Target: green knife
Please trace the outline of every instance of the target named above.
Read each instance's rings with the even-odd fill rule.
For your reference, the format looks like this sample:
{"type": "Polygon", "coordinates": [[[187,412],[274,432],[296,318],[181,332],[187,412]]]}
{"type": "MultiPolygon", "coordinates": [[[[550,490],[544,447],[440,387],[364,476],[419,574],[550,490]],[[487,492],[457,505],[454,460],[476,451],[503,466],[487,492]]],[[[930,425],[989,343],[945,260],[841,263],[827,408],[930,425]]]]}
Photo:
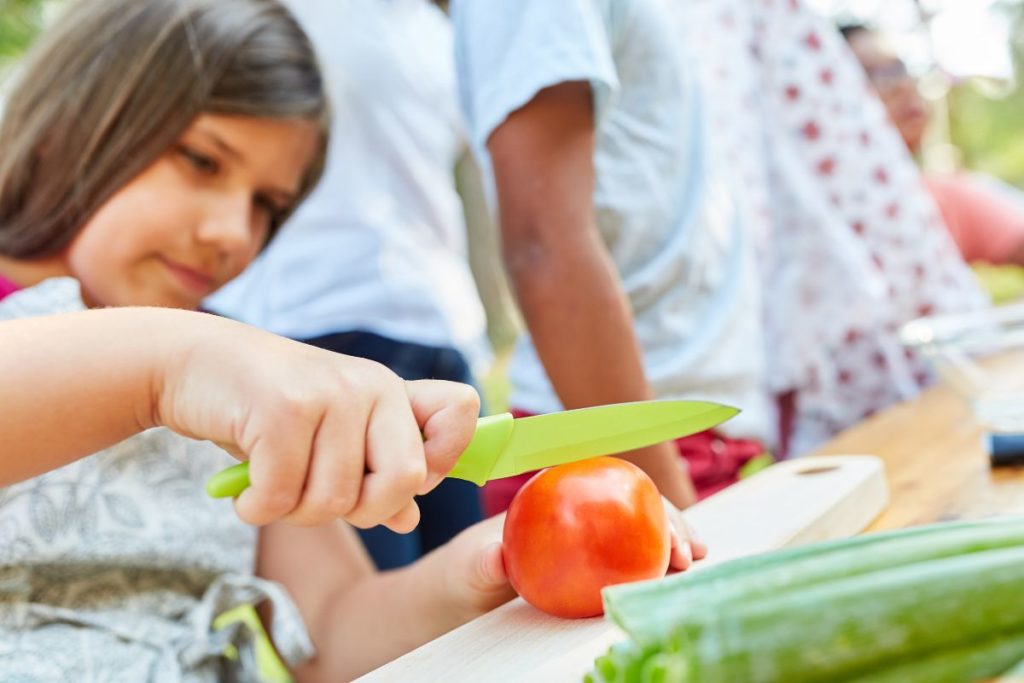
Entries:
{"type": "MultiPolygon", "coordinates": [[[[703,431],[724,422],[739,412],[736,408],[709,402],[672,400],[654,400],[593,407],[515,419],[508,413],[480,418],[471,441],[447,476],[470,481],[480,486],[489,481],[593,457],[624,452],[703,431]]],[[[248,463],[241,463],[215,474],[207,483],[206,491],[213,498],[235,497],[249,486],[248,463]]]]}

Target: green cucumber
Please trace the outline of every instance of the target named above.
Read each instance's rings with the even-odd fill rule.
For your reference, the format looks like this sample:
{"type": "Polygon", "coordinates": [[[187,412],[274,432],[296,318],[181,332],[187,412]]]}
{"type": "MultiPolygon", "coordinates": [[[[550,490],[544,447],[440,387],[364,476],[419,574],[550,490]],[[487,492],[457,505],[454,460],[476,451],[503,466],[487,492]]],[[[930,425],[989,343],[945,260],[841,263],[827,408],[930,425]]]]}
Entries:
{"type": "Polygon", "coordinates": [[[1024,654],[1024,631],[976,643],[972,643],[953,649],[940,651],[918,659],[913,659],[855,678],[846,680],[841,683],[975,683],[1004,675],[1008,668],[1016,665],[1024,654]]]}
{"type": "MultiPolygon", "coordinates": [[[[844,679],[839,683],[974,683],[999,677],[993,683],[1019,683],[1023,678],[1013,678],[1024,673],[1024,666],[1017,666],[1024,654],[1024,631],[1007,635],[898,662],[856,677],[844,679]]],[[[620,643],[596,661],[595,670],[585,677],[585,683],[697,683],[697,679],[687,677],[685,661],[678,649],[661,651],[655,647],[641,648],[632,643],[620,643]]]]}
{"type": "Polygon", "coordinates": [[[630,641],[614,644],[606,654],[599,657],[595,660],[594,670],[585,676],[584,683],[688,683],[687,663],[676,641],[671,640],[661,645],[650,645],[643,648],[630,641]]]}
{"type": "Polygon", "coordinates": [[[671,630],[690,622],[702,623],[709,610],[720,609],[727,603],[771,596],[844,578],[940,558],[1024,545],[1024,516],[991,520],[938,524],[821,543],[730,561],[702,571],[679,574],[663,579],[608,587],[604,592],[605,611],[609,618],[640,644],[658,642],[671,630]]]}
{"type": "Polygon", "coordinates": [[[1024,683],[1024,649],[1018,652],[1018,661],[1012,666],[1001,674],[993,683],[1024,683]]]}
{"type": "Polygon", "coordinates": [[[762,682],[814,683],[858,675],[900,659],[917,657],[937,649],[956,646],[1024,628],[1024,546],[926,561],[812,585],[773,596],[726,604],[705,614],[703,620],[687,620],[675,631],[690,679],[704,683],[762,682]]]}

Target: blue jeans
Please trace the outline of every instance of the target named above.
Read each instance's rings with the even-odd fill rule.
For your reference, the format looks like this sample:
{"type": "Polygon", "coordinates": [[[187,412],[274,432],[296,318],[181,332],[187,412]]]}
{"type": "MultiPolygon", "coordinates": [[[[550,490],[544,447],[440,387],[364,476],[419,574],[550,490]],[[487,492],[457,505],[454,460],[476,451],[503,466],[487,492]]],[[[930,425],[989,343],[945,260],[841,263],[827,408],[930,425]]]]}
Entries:
{"type": "MultiPolygon", "coordinates": [[[[431,492],[416,499],[422,514],[418,528],[408,534],[398,534],[382,526],[358,531],[368,551],[379,569],[391,569],[406,565],[446,542],[462,530],[483,519],[479,489],[470,482],[454,479],[446,479],[431,492]]],[[[302,341],[315,346],[347,355],[365,358],[381,363],[406,380],[435,379],[472,383],[472,375],[465,359],[457,350],[397,341],[370,332],[354,331],[328,335],[302,341]]]]}

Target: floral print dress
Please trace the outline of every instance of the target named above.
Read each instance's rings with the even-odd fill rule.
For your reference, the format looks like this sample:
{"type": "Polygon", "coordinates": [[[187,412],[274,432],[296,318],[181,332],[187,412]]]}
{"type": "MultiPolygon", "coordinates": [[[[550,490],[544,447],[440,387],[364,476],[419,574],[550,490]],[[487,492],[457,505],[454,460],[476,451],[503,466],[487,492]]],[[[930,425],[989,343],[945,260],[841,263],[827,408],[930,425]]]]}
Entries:
{"type": "Polygon", "coordinates": [[[882,408],[915,395],[932,377],[923,359],[899,345],[898,326],[918,316],[972,310],[988,303],[951,239],[913,161],[859,65],[835,27],[808,8],[804,0],[673,0],[681,36],[696,62],[709,103],[710,134],[733,181],[734,194],[759,244],[768,389],[785,400],[789,454],[800,455],[882,408]]]}

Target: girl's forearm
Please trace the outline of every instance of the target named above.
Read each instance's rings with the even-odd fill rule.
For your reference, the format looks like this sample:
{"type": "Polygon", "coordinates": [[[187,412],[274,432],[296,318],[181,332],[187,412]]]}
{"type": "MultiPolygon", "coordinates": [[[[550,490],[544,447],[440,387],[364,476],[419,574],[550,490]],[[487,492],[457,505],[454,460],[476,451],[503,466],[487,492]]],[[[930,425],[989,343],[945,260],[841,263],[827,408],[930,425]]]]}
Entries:
{"type": "Polygon", "coordinates": [[[401,569],[368,575],[327,601],[319,617],[319,623],[310,625],[314,632],[324,634],[317,644],[316,660],[295,672],[300,683],[323,683],[355,678],[400,656],[461,625],[478,615],[457,609],[445,589],[443,557],[437,552],[416,563],[401,569]]]}
{"type": "Polygon", "coordinates": [[[159,373],[154,372],[167,345],[167,338],[197,314],[163,309],[135,309],[120,308],[0,322],[0,433],[4,445],[0,457],[0,485],[7,485],[45,472],[102,449],[153,425],[154,392],[159,373]]]}

